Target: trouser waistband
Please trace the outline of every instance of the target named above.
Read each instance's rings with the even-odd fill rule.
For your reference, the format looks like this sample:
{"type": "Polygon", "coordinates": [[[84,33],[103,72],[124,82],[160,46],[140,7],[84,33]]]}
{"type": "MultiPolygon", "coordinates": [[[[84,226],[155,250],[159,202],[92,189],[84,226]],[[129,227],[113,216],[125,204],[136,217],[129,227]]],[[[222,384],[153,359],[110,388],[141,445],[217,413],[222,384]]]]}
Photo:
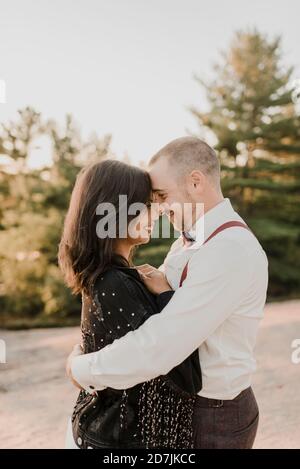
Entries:
{"type": "Polygon", "coordinates": [[[234,399],[230,400],[221,400],[208,398],[201,396],[197,395],[196,398],[195,405],[199,407],[207,407],[205,408],[212,407],[214,408],[219,407],[226,407],[232,405],[232,403],[239,401],[241,399],[251,395],[251,393],[254,397],[253,392],[251,387],[248,387],[248,388],[244,390],[240,393],[234,399]]]}

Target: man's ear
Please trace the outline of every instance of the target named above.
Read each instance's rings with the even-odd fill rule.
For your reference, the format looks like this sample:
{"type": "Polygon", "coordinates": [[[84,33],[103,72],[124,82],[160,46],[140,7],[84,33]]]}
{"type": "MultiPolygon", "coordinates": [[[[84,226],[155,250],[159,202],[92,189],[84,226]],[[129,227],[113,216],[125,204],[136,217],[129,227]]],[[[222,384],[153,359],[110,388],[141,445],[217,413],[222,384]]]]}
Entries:
{"type": "Polygon", "coordinates": [[[189,181],[188,181],[192,190],[192,192],[202,193],[204,189],[206,180],[205,176],[201,171],[197,170],[193,170],[188,177],[189,181]]]}

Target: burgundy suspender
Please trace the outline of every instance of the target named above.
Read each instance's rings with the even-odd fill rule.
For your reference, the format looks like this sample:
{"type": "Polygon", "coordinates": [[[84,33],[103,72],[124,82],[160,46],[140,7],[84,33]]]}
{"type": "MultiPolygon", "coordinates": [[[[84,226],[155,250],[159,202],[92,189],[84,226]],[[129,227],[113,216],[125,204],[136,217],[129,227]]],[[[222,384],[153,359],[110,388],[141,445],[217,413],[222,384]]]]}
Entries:
{"type": "MultiPolygon", "coordinates": [[[[244,228],[250,231],[251,231],[249,227],[244,223],[237,221],[230,221],[223,224],[216,229],[203,243],[204,244],[206,243],[215,236],[222,231],[228,228],[235,227],[239,227],[244,228]]],[[[187,262],[182,272],[179,287],[181,287],[183,283],[186,278],[188,269],[188,262],[187,262]]]]}

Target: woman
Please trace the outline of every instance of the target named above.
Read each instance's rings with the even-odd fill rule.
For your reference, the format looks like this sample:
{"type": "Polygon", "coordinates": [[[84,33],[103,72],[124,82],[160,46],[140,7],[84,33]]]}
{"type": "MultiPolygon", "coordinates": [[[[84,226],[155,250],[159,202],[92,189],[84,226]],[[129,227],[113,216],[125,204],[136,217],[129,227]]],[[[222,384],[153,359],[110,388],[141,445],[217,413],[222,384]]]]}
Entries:
{"type": "MultiPolygon", "coordinates": [[[[154,295],[148,291],[131,260],[134,247],[148,242],[157,214],[151,210],[151,185],[149,175],[141,169],[113,160],[106,160],[82,170],[77,179],[72,195],[59,250],[59,262],[67,283],[74,293],[82,295],[82,344],[85,354],[96,351],[140,326],[152,315],[160,312],[172,297],[173,292],[166,280],[159,295],[154,295]],[[134,204],[142,204],[139,214],[128,215],[127,207],[132,208],[134,204]],[[128,205],[124,208],[125,195],[128,205]],[[119,195],[123,197],[121,207],[119,195]]],[[[169,373],[126,390],[116,390],[108,388],[93,395],[80,391],[72,417],[72,429],[74,440],[79,448],[190,448],[193,444],[192,419],[195,396],[201,388],[201,373],[197,349],[193,354],[169,373]]]]}

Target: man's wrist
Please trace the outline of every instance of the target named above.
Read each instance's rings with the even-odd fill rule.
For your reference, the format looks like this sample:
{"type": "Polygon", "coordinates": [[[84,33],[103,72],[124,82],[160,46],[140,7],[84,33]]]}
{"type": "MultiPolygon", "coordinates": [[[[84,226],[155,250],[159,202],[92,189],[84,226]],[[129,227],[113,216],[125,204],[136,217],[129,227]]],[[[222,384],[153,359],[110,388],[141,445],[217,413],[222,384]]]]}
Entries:
{"type": "Polygon", "coordinates": [[[92,394],[97,390],[101,390],[105,389],[105,386],[99,386],[99,384],[96,384],[90,370],[90,357],[87,355],[81,355],[73,358],[71,362],[71,371],[73,379],[83,388],[88,392],[92,394]]]}

